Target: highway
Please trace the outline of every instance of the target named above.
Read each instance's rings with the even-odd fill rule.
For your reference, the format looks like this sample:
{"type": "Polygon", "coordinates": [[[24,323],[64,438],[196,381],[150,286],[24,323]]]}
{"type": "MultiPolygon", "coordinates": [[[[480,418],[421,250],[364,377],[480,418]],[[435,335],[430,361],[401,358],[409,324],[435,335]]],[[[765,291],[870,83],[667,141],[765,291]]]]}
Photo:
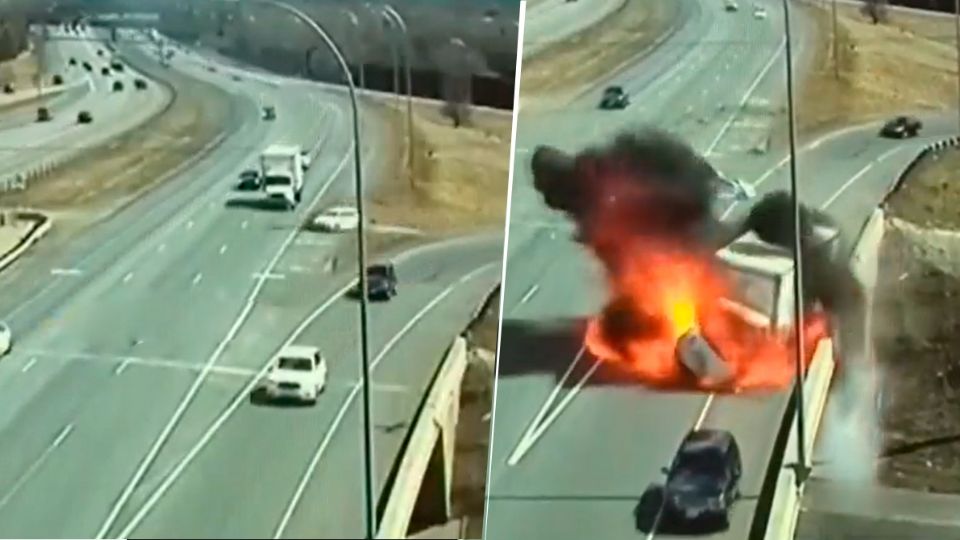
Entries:
{"type": "MultiPolygon", "coordinates": [[[[645,490],[664,481],[660,468],[668,466],[684,434],[694,426],[731,430],[740,443],[744,462],[743,499],[734,506],[730,528],[707,537],[747,539],[774,441],[786,408],[787,394],[716,396],[699,393],[659,392],[603,375],[595,359],[581,351],[583,321],[602,307],[606,294],[602,270],[587,251],[570,239],[571,224],[546,208],[531,184],[529,154],[537,144],[550,144],[572,152],[639,121],[666,128],[684,138],[724,173],[756,184],[759,194],[788,187],[785,149],[775,144],[765,155],[749,153],[775,122],[772,114],[735,115],[742,103],[751,111],[773,110],[785,99],[782,20],[778,2],[766,2],[770,18],[757,21],[746,9],[734,14],[723,12],[721,2],[688,2],[685,25],[631,70],[598,81],[597,90],[560,113],[520,114],[504,296],[504,309],[485,534],[487,538],[670,538],[651,498],[640,502],[645,490]],[[622,84],[632,95],[632,106],[620,112],[595,110],[602,84],[622,84]],[[639,533],[634,512],[640,507],[645,523],[639,533]]],[[[834,213],[847,235],[855,235],[897,174],[925,142],[953,132],[950,122],[928,117],[923,137],[906,142],[879,139],[877,124],[833,133],[805,147],[798,162],[803,201],[834,213]]],[[[798,9],[793,11],[794,48],[800,73],[811,60],[806,40],[812,25],[798,9]]],[[[744,210],[742,206],[729,209],[728,218],[744,210]]]]}
{"type": "Polygon", "coordinates": [[[625,0],[542,0],[528,7],[525,21],[523,54],[525,58],[531,56],[552,44],[573,36],[599,22],[606,16],[625,5],[625,0]]]}
{"type": "MultiPolygon", "coordinates": [[[[357,391],[356,302],[341,297],[349,282],[350,241],[298,230],[309,208],[353,199],[348,101],[341,89],[280,85],[248,77],[239,79],[175,58],[170,68],[229,90],[233,115],[216,150],[187,164],[163,185],[94,226],[68,245],[38,245],[24,260],[0,276],[0,311],[17,336],[14,351],[0,363],[0,537],[258,537],[279,531],[289,536],[362,536],[360,478],[345,475],[347,468],[360,472],[357,391]],[[251,406],[243,389],[291,333],[295,340],[319,345],[330,361],[330,385],[316,408],[296,409],[251,406]],[[233,191],[238,172],[255,165],[258,152],[274,141],[298,143],[317,151],[307,177],[303,204],[294,214],[270,210],[258,196],[233,191]],[[263,101],[276,105],[278,119],[267,123],[260,118],[263,101]],[[337,274],[324,271],[333,255],[345,261],[337,274]]],[[[396,255],[401,292],[391,303],[373,306],[371,334],[376,386],[378,469],[381,484],[429,376],[446,348],[500,276],[502,233],[458,239],[396,255]]],[[[363,113],[364,159],[368,180],[379,176],[385,144],[375,118],[363,113]]]]}

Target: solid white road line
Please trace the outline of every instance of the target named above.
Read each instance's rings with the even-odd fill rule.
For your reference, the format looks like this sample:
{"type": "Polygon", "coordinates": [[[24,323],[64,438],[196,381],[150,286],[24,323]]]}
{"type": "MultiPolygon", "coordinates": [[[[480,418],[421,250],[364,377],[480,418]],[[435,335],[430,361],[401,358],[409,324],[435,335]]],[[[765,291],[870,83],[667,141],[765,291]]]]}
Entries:
{"type": "Polygon", "coordinates": [[[69,424],[60,431],[56,437],[30,465],[23,474],[19,477],[0,501],[0,509],[6,506],[32,476],[57,448],[61,446],[62,444],[72,431],[74,427],[73,424],[69,424]]]}

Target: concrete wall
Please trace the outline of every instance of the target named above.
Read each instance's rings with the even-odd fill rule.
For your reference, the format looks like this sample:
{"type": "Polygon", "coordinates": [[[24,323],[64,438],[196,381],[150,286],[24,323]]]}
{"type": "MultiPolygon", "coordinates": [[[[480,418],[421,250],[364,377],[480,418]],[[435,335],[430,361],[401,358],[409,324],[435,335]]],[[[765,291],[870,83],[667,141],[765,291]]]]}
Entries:
{"type": "Polygon", "coordinates": [[[459,336],[452,344],[426,397],[418,417],[415,422],[404,453],[397,467],[389,497],[382,514],[377,538],[405,538],[412,519],[421,522],[444,522],[450,517],[456,431],[459,412],[461,382],[467,366],[467,342],[459,336]]]}

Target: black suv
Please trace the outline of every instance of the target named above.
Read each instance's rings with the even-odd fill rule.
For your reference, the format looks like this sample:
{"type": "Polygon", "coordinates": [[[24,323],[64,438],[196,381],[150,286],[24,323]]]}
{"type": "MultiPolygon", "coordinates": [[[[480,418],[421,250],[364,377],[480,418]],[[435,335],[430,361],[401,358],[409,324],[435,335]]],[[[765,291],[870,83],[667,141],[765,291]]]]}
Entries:
{"type": "Polygon", "coordinates": [[[88,111],[79,111],[77,118],[77,122],[80,124],[88,124],[93,121],[91,113],[88,111]]]}
{"type": "Polygon", "coordinates": [[[147,88],[147,84],[145,80],[140,78],[136,78],[134,82],[135,88],[139,90],[143,90],[147,88]]]}
{"type": "Polygon", "coordinates": [[[51,115],[49,109],[46,107],[39,107],[37,113],[37,121],[42,122],[51,121],[51,115]]]}
{"type": "Polygon", "coordinates": [[[880,132],[881,136],[889,138],[905,138],[917,136],[923,125],[921,121],[915,117],[899,116],[888,121],[882,128],[880,132]]]}
{"type": "Polygon", "coordinates": [[[63,84],[63,79],[61,75],[57,74],[56,74],[52,76],[52,84],[57,86],[63,84]]]}
{"type": "Polygon", "coordinates": [[[252,169],[248,169],[241,172],[239,176],[239,181],[236,187],[240,190],[245,191],[259,190],[261,186],[261,178],[258,170],[252,169]]]}
{"type": "Polygon", "coordinates": [[[667,478],[664,488],[664,517],[676,523],[709,522],[726,529],[729,525],[729,511],[732,504],[739,496],[739,482],[742,471],[740,452],[736,441],[730,432],[710,429],[691,430],[684,439],[669,469],[664,468],[667,478]]]}
{"type": "Polygon", "coordinates": [[[621,86],[612,86],[605,89],[600,102],[600,108],[605,110],[616,109],[625,109],[629,104],[629,97],[621,86]]]}
{"type": "Polygon", "coordinates": [[[274,106],[265,106],[263,109],[263,116],[264,120],[274,120],[276,117],[276,112],[274,106]]]}
{"type": "Polygon", "coordinates": [[[106,67],[102,67],[101,72],[102,75],[105,76],[109,76],[111,75],[111,71],[110,68],[105,66],[106,67]]]}
{"type": "Polygon", "coordinates": [[[367,276],[368,298],[372,300],[388,300],[397,294],[397,278],[395,268],[392,263],[385,263],[372,265],[367,268],[367,276]]]}
{"type": "Polygon", "coordinates": [[[72,66],[77,65],[77,62],[76,58],[72,57],[71,57],[68,62],[68,64],[72,66]]]}
{"type": "Polygon", "coordinates": [[[112,86],[112,90],[115,92],[119,92],[123,90],[124,86],[122,82],[120,81],[115,81],[112,86]]]}
{"type": "Polygon", "coordinates": [[[91,64],[90,63],[85,61],[82,65],[84,69],[90,72],[92,72],[93,68],[91,64]]]}
{"type": "Polygon", "coordinates": [[[13,84],[11,83],[7,83],[3,85],[3,92],[6,94],[12,94],[15,92],[15,88],[13,84]]]}

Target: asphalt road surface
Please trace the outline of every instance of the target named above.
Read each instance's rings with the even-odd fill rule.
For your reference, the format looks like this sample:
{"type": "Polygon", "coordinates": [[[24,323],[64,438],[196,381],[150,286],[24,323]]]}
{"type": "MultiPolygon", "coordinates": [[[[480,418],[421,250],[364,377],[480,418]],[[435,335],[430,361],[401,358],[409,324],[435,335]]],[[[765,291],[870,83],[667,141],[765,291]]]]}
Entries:
{"type": "Polygon", "coordinates": [[[595,24],[624,5],[624,0],[543,0],[527,7],[525,19],[523,54],[525,58],[543,50],[550,45],[571,37],[595,24]]]}
{"type": "MultiPolygon", "coordinates": [[[[657,500],[642,496],[649,488],[663,483],[662,467],[668,466],[684,434],[694,426],[731,430],[740,443],[744,459],[743,498],[734,505],[730,528],[707,536],[715,538],[745,539],[751,528],[760,489],[786,405],[787,394],[716,396],[699,393],[660,392],[598,374],[596,360],[581,350],[583,321],[605,303],[604,274],[592,257],[570,238],[571,224],[546,208],[533,188],[529,172],[530,151],[538,144],[551,144],[572,151],[603,140],[606,135],[638,122],[657,124],[683,137],[724,173],[756,184],[759,194],[788,187],[785,149],[775,145],[762,155],[749,152],[772,127],[772,113],[785,98],[782,23],[779,3],[767,1],[769,19],[754,19],[748,10],[725,13],[720,2],[689,2],[686,25],[636,67],[602,82],[615,81],[633,94],[633,106],[620,112],[598,111],[599,89],[560,113],[520,114],[503,310],[504,314],[495,413],[486,538],[669,538],[667,523],[659,523],[657,500]]],[[[895,177],[925,142],[953,132],[949,122],[930,118],[923,138],[904,142],[878,139],[876,125],[834,133],[805,147],[798,162],[802,200],[837,215],[846,234],[854,236],[895,177]]],[[[798,72],[810,61],[806,40],[811,23],[795,10],[792,17],[798,72]]]]}
{"type": "MultiPolygon", "coordinates": [[[[0,279],[0,311],[15,331],[15,351],[0,363],[0,537],[89,537],[95,535],[254,537],[271,533],[281,525],[294,536],[362,532],[354,522],[301,512],[302,507],[354,508],[359,520],[361,500],[350,495],[362,483],[343,474],[357,460],[355,302],[339,297],[349,278],[323,270],[332,256],[344,256],[343,242],[321,234],[297,233],[310,204],[290,214],[264,205],[261,197],[233,190],[239,171],[255,165],[258,153],[270,142],[298,143],[317,151],[305,182],[304,202],[322,206],[353,198],[348,105],[342,91],[294,88],[234,77],[175,59],[172,67],[230,90],[233,107],[225,138],[215,151],[188,164],[167,183],[85,232],[68,246],[52,249],[41,243],[0,279]],[[315,409],[255,408],[246,402],[241,390],[302,320],[305,324],[295,339],[320,345],[331,361],[331,385],[315,409]],[[259,117],[263,100],[276,104],[277,120],[267,123],[259,117]],[[271,505],[251,505],[251,494],[271,500],[271,505]],[[314,446],[329,438],[320,455],[314,446]],[[243,406],[229,407],[238,395],[243,406]],[[123,532],[132,519],[137,527],[123,532]]],[[[372,344],[377,361],[377,422],[383,426],[410,420],[412,409],[443,352],[498,277],[502,239],[494,236],[459,240],[398,256],[400,296],[373,309],[372,344]]],[[[363,116],[366,131],[365,166],[375,171],[384,146],[373,119],[363,116]]],[[[402,428],[377,433],[380,478],[402,439],[402,428]]]]}

